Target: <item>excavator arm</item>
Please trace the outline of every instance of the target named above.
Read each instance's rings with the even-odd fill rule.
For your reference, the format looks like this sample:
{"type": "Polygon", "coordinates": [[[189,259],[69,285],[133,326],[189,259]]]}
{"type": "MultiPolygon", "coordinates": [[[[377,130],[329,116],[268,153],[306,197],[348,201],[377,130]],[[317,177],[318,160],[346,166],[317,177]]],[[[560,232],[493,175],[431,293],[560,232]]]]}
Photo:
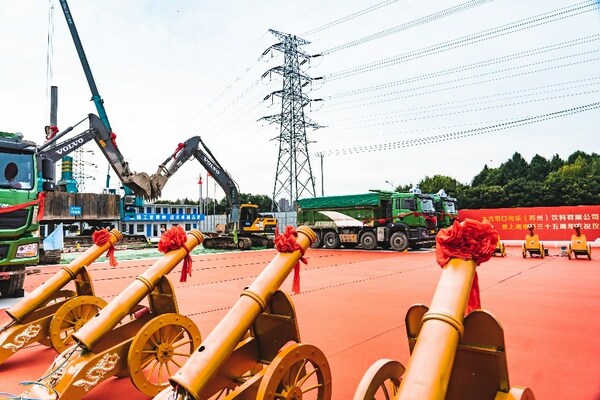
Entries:
{"type": "Polygon", "coordinates": [[[199,136],[195,136],[190,138],[178,146],[177,150],[166,159],[159,167],[157,173],[153,174],[150,178],[152,190],[151,197],[153,199],[159,198],[163,188],[166,184],[168,180],[182,165],[193,157],[207,170],[216,182],[224,191],[230,208],[230,222],[234,223],[239,220],[240,204],[240,196],[238,186],[224,168],[219,163],[199,136]]]}
{"type": "Polygon", "coordinates": [[[79,148],[88,142],[94,140],[123,184],[129,188],[135,195],[147,198],[151,198],[151,188],[150,177],[145,173],[135,173],[130,170],[129,165],[125,160],[117,146],[116,141],[116,136],[109,131],[103,121],[97,116],[93,114],[89,114],[87,118],[89,121],[89,128],[80,134],[68,139],[64,139],[69,132],[73,131],[74,127],[70,127],[65,130],[46,143],[38,149],[38,155],[55,162],[79,148]]]}

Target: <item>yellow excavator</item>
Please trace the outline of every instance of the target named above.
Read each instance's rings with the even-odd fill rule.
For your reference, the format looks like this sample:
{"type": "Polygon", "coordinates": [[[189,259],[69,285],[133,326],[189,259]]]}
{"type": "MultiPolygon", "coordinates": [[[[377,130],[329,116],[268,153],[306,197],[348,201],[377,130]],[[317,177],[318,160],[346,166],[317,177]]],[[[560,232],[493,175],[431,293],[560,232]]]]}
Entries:
{"type": "Polygon", "coordinates": [[[259,208],[256,204],[241,204],[240,195],[237,185],[226,170],[219,163],[199,136],[194,136],[182,143],[159,167],[157,172],[150,177],[151,189],[150,199],[159,198],[163,188],[171,176],[187,161],[193,157],[206,169],[225,193],[229,209],[228,223],[223,227],[216,227],[217,233],[202,232],[205,236],[203,244],[204,248],[235,249],[247,250],[254,246],[267,247],[273,247],[273,240],[278,221],[272,217],[262,217],[259,208]]]}

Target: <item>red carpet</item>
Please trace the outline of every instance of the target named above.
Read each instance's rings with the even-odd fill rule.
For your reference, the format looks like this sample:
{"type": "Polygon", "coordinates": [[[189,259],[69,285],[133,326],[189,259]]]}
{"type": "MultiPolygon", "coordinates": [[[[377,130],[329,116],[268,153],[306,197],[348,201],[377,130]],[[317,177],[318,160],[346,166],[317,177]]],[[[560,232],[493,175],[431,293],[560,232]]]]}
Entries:
{"type": "MultiPolygon", "coordinates": [[[[595,254],[593,260],[569,260],[565,257],[522,258],[518,248],[509,248],[507,258],[494,258],[478,268],[483,308],[494,314],[504,327],[510,385],[531,387],[537,399],[560,399],[596,400],[600,399],[600,272],[600,254],[595,254]]],[[[327,357],[333,374],[333,400],[351,399],[362,375],[373,362],[381,358],[394,358],[406,365],[409,357],[404,321],[406,310],[414,303],[429,303],[441,272],[432,253],[418,252],[412,253],[312,250],[306,252],[310,262],[301,268],[301,294],[292,297],[297,311],[302,341],[319,347],[327,357]]],[[[275,251],[263,251],[194,256],[193,277],[185,283],[178,283],[180,266],[169,275],[175,286],[180,311],[196,322],[203,336],[207,335],[243,290],[272,258],[275,251]]],[[[19,352],[0,365],[0,391],[17,394],[25,390],[18,382],[36,380],[43,374],[56,355],[52,349],[36,345],[19,352]]],[[[96,294],[109,301],[119,293],[153,261],[135,260],[112,268],[105,263],[94,264],[90,268],[96,294]]],[[[92,390],[86,399],[146,398],[137,391],[128,378],[113,378],[92,390]]],[[[42,268],[42,275],[27,276],[26,290],[31,290],[52,275],[59,267],[42,268]]],[[[291,288],[291,276],[281,288],[288,293],[291,288]]],[[[2,325],[8,316],[1,314],[2,325]]]]}

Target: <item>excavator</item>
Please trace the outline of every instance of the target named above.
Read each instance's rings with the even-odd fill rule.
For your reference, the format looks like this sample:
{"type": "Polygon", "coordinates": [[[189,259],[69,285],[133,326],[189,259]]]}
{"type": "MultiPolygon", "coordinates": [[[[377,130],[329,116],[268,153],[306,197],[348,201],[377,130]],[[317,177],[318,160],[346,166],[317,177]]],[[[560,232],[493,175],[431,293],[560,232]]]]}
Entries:
{"type": "Polygon", "coordinates": [[[204,248],[235,249],[247,250],[254,246],[267,247],[273,247],[273,237],[277,224],[276,219],[271,217],[261,217],[258,206],[254,204],[241,204],[239,189],[229,174],[220,164],[199,136],[193,136],[180,145],[159,167],[157,172],[150,177],[151,189],[150,198],[159,198],[163,188],[169,179],[182,165],[193,157],[209,172],[225,193],[229,209],[228,221],[223,232],[208,233],[204,232],[205,236],[203,244],[204,248]]]}
{"type": "Polygon", "coordinates": [[[136,173],[131,171],[128,164],[124,159],[117,146],[115,137],[107,128],[105,124],[99,117],[94,114],[88,114],[88,116],[77,124],[69,127],[55,136],[38,148],[37,155],[43,159],[47,159],[55,163],[59,160],[82,146],[93,139],[101,150],[112,168],[123,184],[127,186],[134,194],[145,197],[149,197],[151,193],[151,188],[150,177],[145,173],[136,173]],[[83,132],[73,137],[59,142],[78,125],[87,119],[90,127],[83,132]]]}

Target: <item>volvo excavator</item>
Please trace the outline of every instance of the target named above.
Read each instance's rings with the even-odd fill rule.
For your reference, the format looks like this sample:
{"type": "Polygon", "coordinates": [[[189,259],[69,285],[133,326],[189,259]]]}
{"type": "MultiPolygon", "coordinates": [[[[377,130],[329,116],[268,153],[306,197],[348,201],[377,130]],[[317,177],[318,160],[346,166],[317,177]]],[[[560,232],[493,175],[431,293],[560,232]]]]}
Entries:
{"type": "Polygon", "coordinates": [[[275,218],[269,217],[261,217],[258,206],[254,204],[241,204],[239,189],[236,183],[216,159],[199,136],[194,136],[178,146],[177,150],[166,159],[159,167],[157,172],[150,177],[151,185],[151,194],[150,198],[155,199],[160,197],[163,188],[171,176],[187,161],[194,158],[209,172],[225,193],[229,209],[228,220],[224,232],[220,233],[205,233],[205,238],[203,244],[204,248],[231,249],[247,250],[254,246],[267,247],[273,247],[273,239],[277,222],[275,218]]]}
{"type": "Polygon", "coordinates": [[[117,147],[115,136],[107,128],[105,124],[99,117],[94,114],[88,114],[88,116],[77,124],[66,129],[58,134],[39,148],[36,155],[41,158],[50,160],[54,163],[61,159],[90,141],[94,140],[123,184],[131,190],[134,194],[148,198],[151,196],[151,188],[150,177],[145,173],[136,173],[131,171],[128,164],[117,147]],[[71,132],[78,125],[87,119],[89,122],[89,127],[83,132],[69,139],[64,139],[65,135],[71,132]],[[65,140],[59,142],[60,138],[65,140]]]}

